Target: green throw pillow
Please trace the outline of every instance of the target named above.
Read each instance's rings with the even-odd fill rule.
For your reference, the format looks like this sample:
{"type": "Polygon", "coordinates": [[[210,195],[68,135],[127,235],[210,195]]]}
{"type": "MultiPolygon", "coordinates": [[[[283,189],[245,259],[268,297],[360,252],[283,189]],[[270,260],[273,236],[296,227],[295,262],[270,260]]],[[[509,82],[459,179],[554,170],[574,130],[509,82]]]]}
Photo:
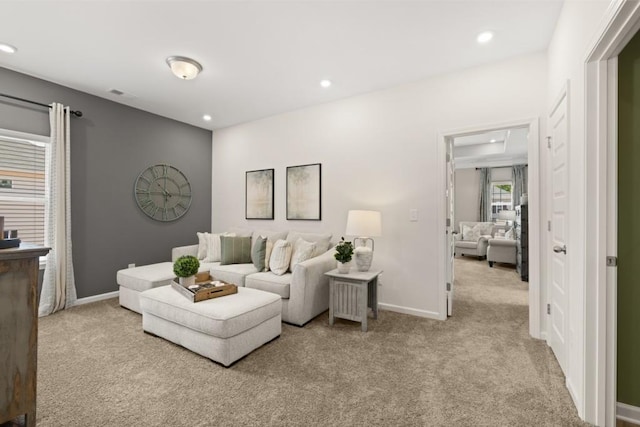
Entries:
{"type": "Polygon", "coordinates": [[[251,237],[235,237],[220,235],[221,247],[221,265],[251,263],[251,237]]]}
{"type": "Polygon", "coordinates": [[[251,253],[251,259],[254,265],[259,272],[264,271],[265,267],[266,248],[267,242],[267,237],[258,236],[253,246],[251,253]]]}

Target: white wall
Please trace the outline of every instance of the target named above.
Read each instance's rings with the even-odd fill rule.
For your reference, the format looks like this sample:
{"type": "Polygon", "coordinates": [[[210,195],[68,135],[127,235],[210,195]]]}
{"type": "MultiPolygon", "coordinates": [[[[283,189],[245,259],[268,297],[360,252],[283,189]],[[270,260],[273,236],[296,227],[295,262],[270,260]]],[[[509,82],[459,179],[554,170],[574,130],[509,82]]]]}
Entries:
{"type": "MultiPolygon", "coordinates": [[[[570,208],[567,223],[569,227],[568,232],[567,251],[569,295],[568,330],[567,338],[568,372],[565,372],[568,387],[580,414],[584,418],[585,410],[584,404],[585,398],[584,374],[585,360],[584,324],[585,320],[585,262],[584,237],[586,232],[585,213],[586,170],[585,165],[585,92],[584,88],[585,62],[589,47],[598,35],[602,20],[609,5],[609,1],[571,2],[564,3],[548,53],[549,67],[548,80],[549,78],[547,113],[565,83],[569,80],[569,173],[568,204],[570,208]]],[[[547,178],[542,182],[541,198],[544,202],[541,230],[545,230],[549,212],[550,185],[547,174],[541,174],[547,178]]],[[[546,234],[541,256],[543,263],[542,279],[548,279],[548,257],[550,246],[546,234]]],[[[544,149],[541,153],[541,162],[544,169],[548,171],[548,153],[544,149]]]]}
{"type": "Polygon", "coordinates": [[[381,307],[429,317],[445,318],[446,314],[440,311],[439,301],[444,289],[444,266],[437,262],[444,250],[435,243],[442,230],[438,229],[439,207],[444,207],[444,176],[438,154],[445,152],[436,145],[438,133],[457,128],[499,123],[544,115],[546,103],[547,55],[540,53],[435,77],[414,83],[283,114],[213,132],[213,165],[212,230],[223,230],[232,226],[263,228],[330,231],[336,238],[344,234],[348,209],[379,209],[383,216],[383,237],[377,238],[374,264],[385,270],[379,296],[381,307]],[[322,222],[286,221],[285,216],[285,167],[316,162],[322,163],[322,222]],[[275,221],[244,221],[244,171],[275,167],[275,221]],[[413,208],[419,209],[419,222],[409,222],[409,211],[413,208]]]}
{"type": "Polygon", "coordinates": [[[480,171],[473,168],[456,169],[455,174],[454,201],[455,229],[459,231],[459,223],[463,221],[479,221],[479,197],[480,171]]]}

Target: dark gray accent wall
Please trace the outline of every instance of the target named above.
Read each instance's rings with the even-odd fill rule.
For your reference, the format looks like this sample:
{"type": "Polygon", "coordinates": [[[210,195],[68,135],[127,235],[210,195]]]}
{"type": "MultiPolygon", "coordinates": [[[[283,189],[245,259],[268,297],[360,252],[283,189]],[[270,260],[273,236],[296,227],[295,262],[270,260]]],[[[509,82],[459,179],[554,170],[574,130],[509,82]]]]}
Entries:
{"type": "MultiPolygon", "coordinates": [[[[170,260],[171,247],[197,243],[196,232],[209,230],[211,221],[211,132],[23,74],[0,68],[0,92],[45,103],[58,102],[83,112],[83,118],[71,118],[71,168],[72,240],[76,286],[79,298],[116,291],[116,272],[131,263],[141,265],[170,260]],[[150,219],[139,210],[135,202],[133,192],[134,181],[143,169],[155,163],[168,163],[183,171],[192,183],[193,199],[190,209],[182,218],[170,223],[162,223],[150,219]]],[[[0,128],[45,135],[49,135],[48,109],[0,99],[0,128]]]]}

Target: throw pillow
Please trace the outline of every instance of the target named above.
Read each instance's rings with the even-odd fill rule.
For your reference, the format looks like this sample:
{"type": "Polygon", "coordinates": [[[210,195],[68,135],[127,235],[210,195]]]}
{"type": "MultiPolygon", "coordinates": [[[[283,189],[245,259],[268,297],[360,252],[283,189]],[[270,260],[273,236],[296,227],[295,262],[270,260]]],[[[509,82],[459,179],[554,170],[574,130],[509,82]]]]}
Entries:
{"type": "Polygon", "coordinates": [[[267,238],[262,236],[258,236],[252,248],[251,253],[251,259],[258,272],[261,272],[265,270],[265,259],[267,242],[267,238]]]}
{"type": "Polygon", "coordinates": [[[265,255],[265,271],[269,271],[270,269],[269,263],[274,244],[275,243],[271,238],[267,238],[266,248],[265,255]]]}
{"type": "Polygon", "coordinates": [[[328,250],[330,244],[331,234],[313,233],[306,233],[291,231],[288,235],[286,239],[288,241],[293,245],[301,238],[308,242],[316,243],[316,247],[314,257],[322,254],[328,250]]]}
{"type": "Polygon", "coordinates": [[[295,266],[299,263],[307,260],[313,257],[315,253],[316,249],[316,243],[307,242],[300,237],[295,244],[293,248],[290,265],[290,271],[293,272],[295,266]]]}
{"type": "Polygon", "coordinates": [[[290,263],[292,252],[292,246],[288,241],[284,240],[279,240],[274,244],[269,263],[270,269],[274,274],[278,275],[282,275],[287,272],[290,263]]]}
{"type": "Polygon", "coordinates": [[[477,225],[473,227],[472,227],[470,231],[468,232],[467,237],[465,240],[477,242],[480,238],[484,229],[485,228],[478,225],[477,225]]]}
{"type": "Polygon", "coordinates": [[[462,227],[462,240],[466,240],[464,241],[470,240],[470,233],[472,228],[468,226],[464,225],[462,227]]]}
{"type": "Polygon", "coordinates": [[[207,253],[202,262],[219,262],[221,259],[221,249],[220,236],[235,236],[235,233],[206,233],[207,237],[207,253]]]}
{"type": "Polygon", "coordinates": [[[205,232],[201,233],[202,232],[197,232],[198,242],[198,246],[197,257],[199,260],[203,260],[206,258],[207,254],[207,241],[209,233],[205,232]]]}
{"type": "Polygon", "coordinates": [[[513,228],[510,228],[505,234],[505,239],[512,240],[516,239],[515,238],[514,232],[513,228]]]}
{"type": "Polygon", "coordinates": [[[236,264],[242,264],[251,263],[251,237],[237,237],[221,235],[220,238],[220,244],[221,250],[220,259],[221,265],[236,264]]]}

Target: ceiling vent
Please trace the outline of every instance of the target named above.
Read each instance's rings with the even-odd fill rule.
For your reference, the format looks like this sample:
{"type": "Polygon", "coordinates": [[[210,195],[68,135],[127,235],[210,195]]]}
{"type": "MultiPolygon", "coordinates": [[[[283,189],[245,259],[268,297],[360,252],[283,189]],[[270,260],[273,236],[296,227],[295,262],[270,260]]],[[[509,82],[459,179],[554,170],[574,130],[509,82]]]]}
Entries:
{"type": "Polygon", "coordinates": [[[108,92],[115,95],[120,96],[124,95],[124,92],[117,89],[109,89],[108,92]]]}

